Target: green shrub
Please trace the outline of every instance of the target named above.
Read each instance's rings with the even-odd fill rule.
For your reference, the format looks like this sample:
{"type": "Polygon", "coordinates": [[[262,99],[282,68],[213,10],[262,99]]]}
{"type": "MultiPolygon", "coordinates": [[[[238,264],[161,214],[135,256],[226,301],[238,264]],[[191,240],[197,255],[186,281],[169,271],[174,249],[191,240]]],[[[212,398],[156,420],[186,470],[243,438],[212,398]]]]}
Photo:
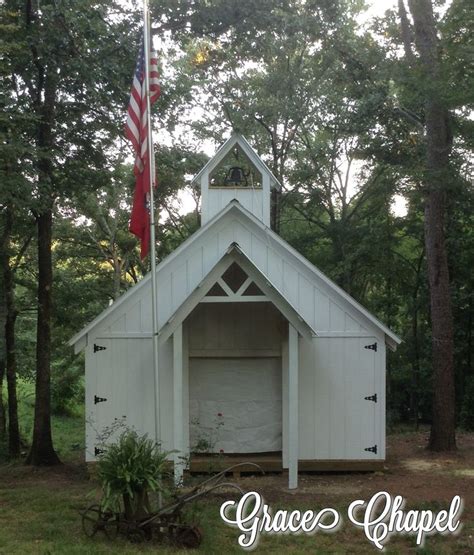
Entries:
{"type": "Polygon", "coordinates": [[[51,385],[51,403],[52,413],[59,416],[70,416],[74,415],[75,409],[77,404],[82,402],[84,397],[84,388],[83,371],[72,368],[67,370],[62,369],[53,373],[51,385]]]}
{"type": "Polygon", "coordinates": [[[163,491],[162,479],[165,471],[167,453],[162,451],[160,446],[146,436],[140,436],[134,431],[123,432],[116,443],[108,444],[104,453],[100,457],[98,463],[98,476],[102,486],[104,495],[103,502],[104,509],[110,509],[117,510],[121,499],[123,499],[125,511],[128,520],[135,520],[142,517],[149,512],[148,497],[148,492],[163,491]]]}

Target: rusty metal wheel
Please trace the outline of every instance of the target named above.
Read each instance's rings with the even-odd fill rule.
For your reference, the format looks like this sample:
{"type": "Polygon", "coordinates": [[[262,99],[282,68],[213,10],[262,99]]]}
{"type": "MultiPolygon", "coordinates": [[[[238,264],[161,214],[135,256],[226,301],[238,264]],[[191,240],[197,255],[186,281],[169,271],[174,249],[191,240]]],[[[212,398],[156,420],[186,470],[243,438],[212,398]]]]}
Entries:
{"type": "Polygon", "coordinates": [[[111,540],[115,539],[118,536],[120,524],[120,519],[118,514],[109,511],[107,512],[102,512],[102,518],[105,524],[103,531],[107,538],[111,540]]]}
{"type": "Polygon", "coordinates": [[[110,512],[104,512],[98,504],[93,504],[86,509],[82,514],[82,527],[86,536],[91,538],[95,536],[98,531],[103,532],[108,539],[116,539],[119,529],[119,519],[117,514],[110,512]]]}
{"type": "Polygon", "coordinates": [[[202,534],[199,528],[195,526],[187,526],[183,525],[177,527],[174,531],[174,541],[177,546],[189,549],[194,549],[199,547],[201,543],[202,539],[202,534]]]}
{"type": "Polygon", "coordinates": [[[138,543],[143,543],[147,538],[146,532],[142,529],[135,526],[131,527],[129,527],[126,533],[127,538],[131,543],[140,544],[138,543]]]}
{"type": "Polygon", "coordinates": [[[90,505],[82,514],[82,527],[84,532],[87,537],[93,537],[101,527],[100,510],[100,505],[90,505]]]}

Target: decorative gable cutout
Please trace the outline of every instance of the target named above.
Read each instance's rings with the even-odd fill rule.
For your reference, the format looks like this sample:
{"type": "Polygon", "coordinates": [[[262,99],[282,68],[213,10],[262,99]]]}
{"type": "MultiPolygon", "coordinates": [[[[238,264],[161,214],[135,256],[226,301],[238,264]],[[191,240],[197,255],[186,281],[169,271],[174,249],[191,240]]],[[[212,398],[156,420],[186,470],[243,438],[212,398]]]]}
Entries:
{"type": "Polygon", "coordinates": [[[267,299],[265,295],[262,291],[240,266],[237,262],[232,262],[212,286],[204,297],[201,302],[237,302],[266,301],[267,299]]]}
{"type": "Polygon", "coordinates": [[[250,283],[250,284],[243,293],[243,296],[263,296],[264,294],[257,285],[253,282],[250,283]]]}
{"type": "Polygon", "coordinates": [[[222,278],[226,284],[230,287],[233,292],[236,293],[247,279],[248,277],[238,264],[234,262],[229,267],[222,276],[222,278]]]}
{"type": "Polygon", "coordinates": [[[216,282],[207,293],[206,296],[209,297],[215,297],[224,296],[228,295],[226,293],[222,287],[218,282],[216,282]]]}

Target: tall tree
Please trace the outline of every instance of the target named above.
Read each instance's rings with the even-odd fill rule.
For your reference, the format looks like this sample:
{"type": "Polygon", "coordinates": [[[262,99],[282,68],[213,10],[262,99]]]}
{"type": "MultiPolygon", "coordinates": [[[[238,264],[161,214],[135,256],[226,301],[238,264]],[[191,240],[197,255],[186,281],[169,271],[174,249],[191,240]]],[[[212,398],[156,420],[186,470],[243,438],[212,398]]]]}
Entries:
{"type": "Polygon", "coordinates": [[[54,450],[51,435],[51,414],[50,393],[51,371],[51,333],[53,305],[53,266],[52,257],[53,223],[60,210],[61,203],[75,187],[94,189],[102,177],[107,176],[113,157],[108,160],[113,143],[121,129],[121,115],[127,96],[126,89],[132,72],[133,62],[130,50],[125,44],[125,37],[136,22],[135,17],[113,2],[106,9],[89,0],[78,2],[46,0],[40,4],[27,0],[8,0],[2,7],[4,17],[10,19],[10,24],[16,26],[23,48],[11,56],[12,78],[12,95],[16,100],[18,113],[33,115],[24,134],[24,141],[31,146],[30,209],[34,215],[37,231],[37,266],[38,272],[37,295],[36,392],[33,440],[27,462],[36,465],[58,464],[59,460],[54,450]],[[116,10],[114,21],[109,19],[109,10],[116,10]],[[124,61],[111,69],[113,59],[124,61]]]}
{"type": "Polygon", "coordinates": [[[448,187],[453,178],[450,166],[450,155],[452,147],[452,136],[450,128],[450,117],[443,94],[443,83],[440,67],[440,51],[434,14],[431,0],[409,0],[410,11],[413,17],[415,42],[419,55],[419,62],[422,74],[422,94],[424,102],[425,148],[425,165],[423,176],[425,199],[424,219],[426,256],[430,289],[430,299],[432,339],[433,391],[433,417],[429,445],[432,450],[439,451],[456,449],[455,432],[455,395],[453,333],[453,325],[445,231],[446,219],[446,197],[448,187]]]}
{"type": "Polygon", "coordinates": [[[6,359],[6,369],[8,400],[8,439],[9,455],[17,458],[20,454],[20,437],[18,415],[18,408],[16,382],[16,360],[15,327],[16,320],[18,313],[15,306],[14,287],[13,276],[14,278],[14,272],[12,267],[13,263],[11,259],[11,239],[13,227],[14,212],[11,204],[6,207],[5,223],[2,244],[3,280],[5,295],[6,314],[5,331],[6,359]]]}
{"type": "MultiPolygon", "coordinates": [[[[25,7],[25,29],[28,42],[30,46],[32,62],[35,68],[34,79],[29,81],[29,93],[32,99],[32,104],[37,120],[34,139],[37,153],[36,164],[39,203],[35,216],[37,228],[38,262],[38,307],[37,318],[35,404],[33,439],[31,449],[26,462],[35,465],[54,465],[60,462],[53,446],[51,430],[50,382],[51,364],[51,322],[53,275],[51,250],[52,244],[53,211],[54,195],[54,175],[52,159],[54,126],[56,115],[56,100],[58,89],[58,67],[56,62],[57,54],[55,47],[48,60],[38,51],[36,39],[41,36],[40,27],[45,24],[52,31],[49,20],[40,21],[40,12],[33,2],[27,0],[25,7]]],[[[52,6],[45,5],[46,10],[52,6]]]]}

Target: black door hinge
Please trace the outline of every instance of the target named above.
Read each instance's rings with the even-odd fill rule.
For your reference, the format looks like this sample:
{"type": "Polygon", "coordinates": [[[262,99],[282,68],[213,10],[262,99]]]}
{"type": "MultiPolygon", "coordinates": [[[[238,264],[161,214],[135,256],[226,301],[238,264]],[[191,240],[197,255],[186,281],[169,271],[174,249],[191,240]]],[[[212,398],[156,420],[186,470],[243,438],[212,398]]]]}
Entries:
{"type": "Polygon", "coordinates": [[[99,397],[96,395],[94,395],[94,404],[96,404],[107,401],[107,398],[99,397]]]}
{"type": "Polygon", "coordinates": [[[373,445],[375,446],[369,447],[364,449],[364,451],[371,452],[375,454],[377,454],[377,445],[373,445]]]}
{"type": "Polygon", "coordinates": [[[377,395],[376,393],[372,395],[364,397],[365,400],[372,401],[375,403],[377,403],[377,395]]]}
{"type": "Polygon", "coordinates": [[[375,351],[376,353],[377,351],[377,342],[375,342],[375,343],[367,345],[363,348],[368,349],[375,351]]]}
{"type": "Polygon", "coordinates": [[[104,346],[98,345],[94,343],[93,348],[93,352],[96,353],[96,352],[106,350],[106,347],[104,346]]]}
{"type": "Polygon", "coordinates": [[[96,457],[104,453],[105,452],[104,450],[97,447],[95,447],[94,452],[94,454],[96,457]]]}

